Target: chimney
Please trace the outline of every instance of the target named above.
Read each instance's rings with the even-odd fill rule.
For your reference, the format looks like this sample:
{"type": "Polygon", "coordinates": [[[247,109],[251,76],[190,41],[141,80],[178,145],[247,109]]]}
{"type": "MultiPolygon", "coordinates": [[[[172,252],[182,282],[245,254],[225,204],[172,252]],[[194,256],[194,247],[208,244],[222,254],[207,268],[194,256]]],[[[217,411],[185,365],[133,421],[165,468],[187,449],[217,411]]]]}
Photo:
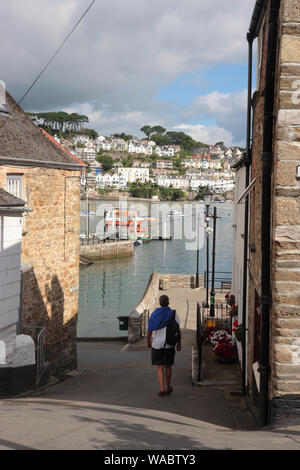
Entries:
{"type": "Polygon", "coordinates": [[[0,80],[0,114],[3,114],[8,115],[8,110],[6,104],[6,89],[5,84],[4,82],[0,80]]]}

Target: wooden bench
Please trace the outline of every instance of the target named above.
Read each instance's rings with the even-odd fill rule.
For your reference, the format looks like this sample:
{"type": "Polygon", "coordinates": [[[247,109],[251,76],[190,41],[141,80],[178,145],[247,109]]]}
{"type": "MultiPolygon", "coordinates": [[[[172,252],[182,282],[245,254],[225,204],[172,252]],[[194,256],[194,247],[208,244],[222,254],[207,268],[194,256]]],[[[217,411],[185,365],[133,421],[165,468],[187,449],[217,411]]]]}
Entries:
{"type": "Polygon", "coordinates": [[[232,285],[232,281],[221,281],[221,292],[223,292],[223,288],[225,290],[231,290],[232,285]]]}

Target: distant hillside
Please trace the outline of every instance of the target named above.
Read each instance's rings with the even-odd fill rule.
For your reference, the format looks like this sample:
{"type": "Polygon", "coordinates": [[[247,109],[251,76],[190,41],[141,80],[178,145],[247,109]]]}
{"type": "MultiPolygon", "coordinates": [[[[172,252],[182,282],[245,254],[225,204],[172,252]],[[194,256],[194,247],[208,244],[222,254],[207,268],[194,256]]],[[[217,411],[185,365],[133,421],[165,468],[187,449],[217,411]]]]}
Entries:
{"type": "Polygon", "coordinates": [[[44,129],[52,135],[57,134],[61,137],[63,136],[65,137],[69,136],[83,133],[94,139],[98,137],[98,133],[94,129],[90,129],[84,128],[85,124],[89,123],[89,117],[75,113],[69,114],[65,112],[61,111],[59,112],[51,112],[31,113],[27,113],[36,124],[40,127],[44,129]]]}

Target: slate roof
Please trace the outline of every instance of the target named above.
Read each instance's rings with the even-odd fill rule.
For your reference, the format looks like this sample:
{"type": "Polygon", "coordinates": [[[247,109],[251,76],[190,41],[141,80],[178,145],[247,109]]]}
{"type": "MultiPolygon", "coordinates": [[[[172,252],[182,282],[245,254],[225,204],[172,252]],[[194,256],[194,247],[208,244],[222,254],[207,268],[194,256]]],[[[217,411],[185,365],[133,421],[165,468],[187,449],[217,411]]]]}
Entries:
{"type": "Polygon", "coordinates": [[[82,169],[82,165],[60,148],[48,138],[41,131],[16,102],[8,92],[6,92],[6,106],[10,114],[8,117],[0,113],[0,164],[6,160],[13,159],[16,165],[28,162],[37,161],[36,166],[45,166],[62,168],[62,166],[68,169],[82,169]]]}
{"type": "Polygon", "coordinates": [[[4,190],[0,188],[0,208],[3,207],[20,207],[25,205],[25,201],[22,200],[12,195],[4,190]]]}
{"type": "Polygon", "coordinates": [[[42,133],[54,144],[73,159],[79,163],[84,167],[88,166],[84,163],[84,162],[74,155],[66,148],[55,140],[52,136],[43,129],[41,129],[42,133]]]}

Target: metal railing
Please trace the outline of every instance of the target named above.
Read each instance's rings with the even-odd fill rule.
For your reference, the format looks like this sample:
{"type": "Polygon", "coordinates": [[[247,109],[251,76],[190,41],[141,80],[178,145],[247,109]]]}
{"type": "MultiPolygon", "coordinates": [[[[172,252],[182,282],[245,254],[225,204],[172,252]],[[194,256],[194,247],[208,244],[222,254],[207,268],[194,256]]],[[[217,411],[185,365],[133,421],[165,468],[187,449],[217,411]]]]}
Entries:
{"type": "Polygon", "coordinates": [[[213,330],[226,330],[230,334],[232,334],[232,318],[230,315],[230,309],[226,303],[221,303],[215,304],[215,316],[210,318],[210,312],[208,307],[207,309],[204,302],[201,307],[199,303],[197,305],[197,315],[196,319],[197,323],[196,328],[196,340],[197,344],[198,364],[198,381],[199,383],[202,379],[201,375],[202,371],[203,345],[207,339],[210,331],[213,330]]]}
{"type": "MultiPolygon", "coordinates": [[[[222,288],[222,281],[231,285],[232,279],[232,272],[215,272],[215,280],[214,278],[216,288],[222,288]]],[[[208,277],[208,281],[209,285],[210,285],[212,278],[212,274],[209,270],[208,276],[207,275],[207,271],[205,271],[204,274],[204,288],[208,287],[207,286],[207,277],[208,277]]]]}
{"type": "Polygon", "coordinates": [[[205,321],[206,325],[210,325],[211,328],[220,329],[225,329],[228,333],[232,334],[232,318],[230,315],[230,308],[225,302],[215,303],[214,313],[214,317],[210,317],[209,308],[208,311],[205,307],[205,303],[202,304],[203,317],[202,317],[205,321]]]}
{"type": "Polygon", "coordinates": [[[34,341],[35,345],[36,363],[36,371],[38,376],[43,370],[45,363],[45,356],[46,334],[46,329],[43,327],[24,325],[23,330],[24,334],[31,336],[34,341]]]}
{"type": "Polygon", "coordinates": [[[201,379],[202,365],[202,358],[203,342],[204,338],[203,333],[203,308],[202,310],[199,303],[197,303],[197,318],[196,339],[197,343],[198,363],[198,375],[197,379],[199,383],[201,379]]]}

